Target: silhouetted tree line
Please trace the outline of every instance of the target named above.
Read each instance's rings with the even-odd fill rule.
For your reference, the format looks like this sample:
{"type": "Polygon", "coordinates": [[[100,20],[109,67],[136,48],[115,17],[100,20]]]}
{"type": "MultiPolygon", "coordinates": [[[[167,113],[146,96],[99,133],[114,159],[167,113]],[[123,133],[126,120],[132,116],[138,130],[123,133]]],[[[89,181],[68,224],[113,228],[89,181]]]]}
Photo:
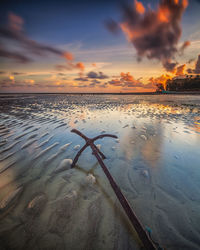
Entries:
{"type": "MultiPolygon", "coordinates": [[[[166,90],[169,91],[196,91],[196,90],[200,91],[200,75],[192,76],[194,75],[186,75],[186,77],[184,78],[178,78],[168,79],[166,83],[166,90]]],[[[156,86],[157,86],[157,91],[159,92],[165,90],[163,84],[158,83],[156,86]]]]}

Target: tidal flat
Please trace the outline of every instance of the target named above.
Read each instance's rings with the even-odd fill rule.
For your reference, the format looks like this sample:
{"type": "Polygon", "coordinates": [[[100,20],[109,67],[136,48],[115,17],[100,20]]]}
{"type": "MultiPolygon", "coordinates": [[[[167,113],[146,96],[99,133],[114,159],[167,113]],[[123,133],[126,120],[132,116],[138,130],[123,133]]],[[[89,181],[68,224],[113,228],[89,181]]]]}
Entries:
{"type": "Polygon", "coordinates": [[[118,139],[108,138],[100,139],[96,143],[106,157],[104,162],[143,225],[151,228],[153,240],[166,249],[187,249],[198,250],[200,245],[200,95],[195,95],[85,95],[51,94],[0,94],[0,249],[29,249],[112,250],[120,250],[141,249],[142,245],[136,233],[130,224],[99,164],[89,148],[84,151],[74,169],[70,169],[69,165],[78,151],[85,143],[83,139],[75,134],[71,133],[72,128],[76,128],[89,137],[94,137],[100,134],[107,133],[116,135],[118,139]]]}

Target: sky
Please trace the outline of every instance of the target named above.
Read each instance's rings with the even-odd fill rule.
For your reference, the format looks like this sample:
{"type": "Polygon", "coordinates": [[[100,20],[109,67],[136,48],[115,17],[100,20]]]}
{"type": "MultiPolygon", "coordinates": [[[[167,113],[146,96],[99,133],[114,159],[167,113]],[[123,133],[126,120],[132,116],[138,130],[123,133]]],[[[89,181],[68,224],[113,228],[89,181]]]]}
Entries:
{"type": "Polygon", "coordinates": [[[81,0],[66,1],[10,0],[2,0],[0,11],[0,93],[29,92],[49,93],[100,92],[150,92],[155,91],[157,83],[165,84],[166,80],[176,77],[184,77],[188,74],[196,75],[200,73],[200,0],[194,0],[142,0],[123,1],[115,0],[81,0]]]}

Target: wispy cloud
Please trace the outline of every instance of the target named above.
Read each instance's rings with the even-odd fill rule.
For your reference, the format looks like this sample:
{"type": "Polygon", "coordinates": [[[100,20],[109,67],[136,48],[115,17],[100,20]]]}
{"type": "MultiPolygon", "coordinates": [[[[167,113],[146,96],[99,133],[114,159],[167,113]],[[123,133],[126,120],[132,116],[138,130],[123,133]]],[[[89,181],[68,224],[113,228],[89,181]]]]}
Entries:
{"type": "MultiPolygon", "coordinates": [[[[8,26],[6,27],[0,27],[0,35],[1,39],[7,40],[10,41],[17,43],[18,47],[20,47],[20,51],[12,51],[10,50],[12,49],[1,46],[0,51],[0,56],[3,57],[16,60],[17,62],[26,63],[33,61],[31,55],[40,56],[47,56],[50,54],[65,58],[66,60],[70,61],[73,59],[73,55],[69,52],[61,50],[57,48],[46,44],[40,43],[36,41],[31,39],[27,36],[25,34],[23,30],[23,26],[24,22],[23,18],[19,16],[12,13],[9,13],[8,20],[8,26]],[[24,56],[25,53],[29,55],[24,56]]],[[[6,44],[8,43],[4,43],[4,46],[6,44]]]]}
{"type": "Polygon", "coordinates": [[[56,70],[61,71],[70,70],[68,71],[72,70],[77,69],[81,71],[84,71],[85,67],[84,63],[82,62],[72,63],[74,62],[68,62],[65,64],[59,64],[55,65],[56,70]]]}
{"type": "Polygon", "coordinates": [[[28,57],[23,55],[22,53],[13,51],[12,52],[7,50],[2,46],[0,46],[0,57],[6,58],[13,59],[17,62],[22,63],[28,63],[33,61],[32,59],[28,57]]]}

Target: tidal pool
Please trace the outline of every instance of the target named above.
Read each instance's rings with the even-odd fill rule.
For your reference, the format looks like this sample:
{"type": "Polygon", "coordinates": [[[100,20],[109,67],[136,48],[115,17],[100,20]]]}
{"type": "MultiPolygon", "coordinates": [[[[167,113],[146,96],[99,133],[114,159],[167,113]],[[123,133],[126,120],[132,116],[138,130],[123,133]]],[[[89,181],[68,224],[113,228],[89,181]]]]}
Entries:
{"type": "Polygon", "coordinates": [[[110,133],[118,136],[118,140],[110,138],[105,138],[95,142],[106,156],[105,163],[143,225],[151,228],[153,239],[166,249],[199,249],[200,241],[200,96],[185,95],[87,95],[25,94],[5,95],[1,94],[0,100],[0,249],[30,249],[111,250],[141,249],[142,245],[124,213],[96,159],[88,147],[81,156],[75,169],[65,169],[66,159],[73,159],[78,151],[79,147],[84,146],[84,140],[75,134],[71,133],[71,129],[76,128],[89,137],[93,137],[105,133],[110,133]]]}

